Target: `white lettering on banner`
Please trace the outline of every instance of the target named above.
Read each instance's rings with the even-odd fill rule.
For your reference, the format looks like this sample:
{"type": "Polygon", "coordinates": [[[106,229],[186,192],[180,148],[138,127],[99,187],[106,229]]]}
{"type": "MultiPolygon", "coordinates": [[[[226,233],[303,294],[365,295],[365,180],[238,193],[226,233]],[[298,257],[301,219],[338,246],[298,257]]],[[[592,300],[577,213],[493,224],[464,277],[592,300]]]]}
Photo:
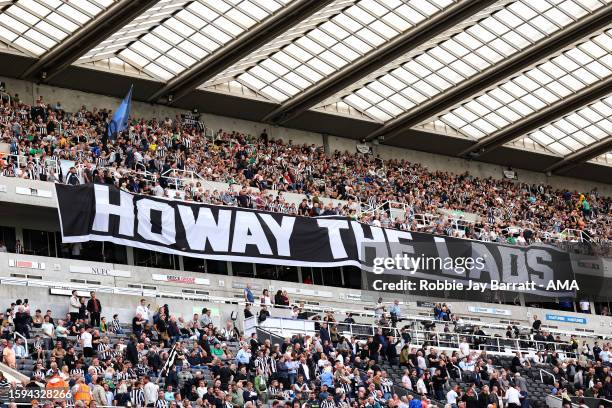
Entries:
{"type": "MultiPolygon", "coordinates": [[[[417,278],[459,276],[464,279],[500,281],[508,284],[532,281],[536,283],[567,278],[571,271],[570,254],[547,247],[509,247],[423,233],[382,229],[340,217],[301,218],[252,210],[187,203],[133,195],[110,186],[89,185],[76,188],[57,184],[56,189],[62,222],[62,239],[69,243],[100,240],[152,250],[207,259],[270,263],[281,265],[317,265],[323,267],[338,265],[351,265],[372,272],[371,257],[374,247],[376,255],[373,259],[413,256],[417,259],[426,259],[424,252],[443,261],[427,266],[414,267],[417,278]],[[76,214],[70,204],[76,201],[81,194],[87,194],[88,203],[76,214]],[[460,255],[470,253],[473,259],[481,259],[481,263],[459,264],[451,261],[465,258],[460,255]],[[111,189],[118,202],[110,204],[111,189]],[[110,217],[117,218],[118,226],[111,225],[110,217]]],[[[382,271],[389,270],[389,281],[402,272],[389,263],[382,271]]],[[[112,275],[112,270],[101,268],[80,272],[101,275],[112,275]]],[[[538,291],[544,294],[552,289],[546,288],[538,291]]]]}
{"type": "Polygon", "coordinates": [[[119,232],[121,235],[134,236],[134,219],[133,196],[126,192],[120,190],[120,205],[110,204],[109,193],[109,186],[95,184],[94,187],[96,212],[95,213],[92,229],[96,231],[109,232],[109,224],[110,214],[120,216],[119,227],[119,232]]]}
{"type": "Polygon", "coordinates": [[[527,264],[533,271],[530,275],[530,280],[536,283],[536,285],[545,285],[554,278],[554,271],[549,265],[541,263],[539,261],[552,262],[552,255],[546,251],[537,249],[528,249],[526,254],[527,264]]]}
{"type": "Polygon", "coordinates": [[[340,229],[349,229],[348,221],[344,220],[334,219],[317,219],[317,225],[322,228],[326,228],[328,231],[328,236],[333,258],[338,259],[346,258],[348,256],[341,238],[340,229]]]}
{"type": "Polygon", "coordinates": [[[266,224],[274,236],[276,240],[278,255],[281,256],[291,256],[290,247],[289,243],[295,222],[295,217],[282,217],[280,226],[270,214],[260,214],[260,216],[266,224]]]}
{"type": "MultiPolygon", "coordinates": [[[[450,257],[447,245],[446,244],[446,240],[442,237],[434,237],[435,246],[438,252],[438,256],[443,259],[447,259],[450,257]]],[[[457,271],[452,267],[453,263],[449,263],[443,262],[441,266],[441,273],[449,275],[460,275],[463,273],[457,273],[457,271]]]]}
{"type": "Polygon", "coordinates": [[[218,210],[218,221],[215,221],[211,209],[203,207],[199,208],[197,219],[195,221],[192,208],[184,205],[179,205],[178,208],[181,220],[186,232],[186,237],[189,247],[193,250],[204,251],[207,240],[214,252],[227,252],[229,247],[229,237],[232,212],[228,210],[218,210]]]}
{"type": "Polygon", "coordinates": [[[386,242],[385,236],[381,227],[370,226],[370,230],[373,238],[366,238],[363,231],[363,227],[358,221],[351,221],[351,225],[354,235],[359,259],[363,261],[362,250],[363,245],[374,244],[379,244],[374,246],[376,251],[375,257],[387,257],[388,253],[386,245],[379,245],[386,242]]]}
{"type": "Polygon", "coordinates": [[[156,281],[160,281],[178,283],[188,284],[205,285],[210,285],[210,280],[205,278],[199,278],[183,276],[174,275],[156,274],[152,274],[152,279],[156,281]]]}
{"type": "Polygon", "coordinates": [[[145,199],[140,199],[137,203],[138,234],[145,239],[155,241],[163,244],[170,245],[176,243],[175,216],[174,209],[168,204],[162,202],[145,199]],[[157,233],[152,231],[151,215],[152,209],[161,212],[161,232],[157,233]]]}
{"type": "Polygon", "coordinates": [[[71,273],[77,273],[95,275],[103,276],[126,277],[131,277],[131,271],[109,269],[104,267],[90,266],[84,266],[70,265],[69,269],[71,273]]]}
{"type": "Polygon", "coordinates": [[[412,234],[407,231],[396,230],[386,229],[385,231],[389,244],[391,254],[415,254],[414,246],[402,243],[402,241],[412,241],[412,234]]]}
{"type": "Polygon", "coordinates": [[[246,253],[246,245],[253,245],[257,246],[259,253],[263,255],[272,255],[273,253],[264,231],[257,217],[256,213],[244,211],[237,211],[234,226],[234,233],[232,245],[232,252],[246,253]]]}
{"type": "Polygon", "coordinates": [[[478,280],[481,279],[482,272],[488,272],[490,279],[500,281],[499,270],[496,263],[494,258],[491,253],[485,245],[478,243],[474,242],[472,245],[472,259],[481,259],[484,264],[482,268],[475,267],[470,269],[469,276],[470,279],[478,280]]]}
{"type": "Polygon", "coordinates": [[[500,246],[498,247],[502,261],[502,281],[506,283],[518,283],[530,281],[527,269],[524,250],[520,248],[513,248],[500,246]],[[512,268],[513,259],[515,257],[516,269],[512,268]]]}

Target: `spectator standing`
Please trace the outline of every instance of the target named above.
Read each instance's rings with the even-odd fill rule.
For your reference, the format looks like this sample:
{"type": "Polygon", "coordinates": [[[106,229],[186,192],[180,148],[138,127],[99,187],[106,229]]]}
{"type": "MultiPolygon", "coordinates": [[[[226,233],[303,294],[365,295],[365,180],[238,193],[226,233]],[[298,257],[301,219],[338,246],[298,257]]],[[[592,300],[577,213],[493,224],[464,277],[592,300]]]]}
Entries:
{"type": "Polygon", "coordinates": [[[141,299],[139,304],[136,309],[136,315],[140,315],[140,316],[145,322],[149,322],[150,312],[150,304],[146,304],[146,299],[141,299]]]}
{"type": "Polygon", "coordinates": [[[263,289],[262,295],[260,299],[260,302],[261,306],[265,306],[267,307],[272,306],[272,302],[271,298],[269,294],[269,290],[267,289],[263,289]]]}
{"type": "Polygon", "coordinates": [[[102,309],[101,303],[93,290],[90,294],[90,298],[87,303],[87,310],[89,314],[90,318],[90,325],[95,328],[100,327],[100,317],[102,309]]]}
{"type": "Polygon", "coordinates": [[[82,331],[80,335],[80,342],[83,349],[83,355],[86,357],[93,357],[93,337],[91,331],[91,326],[86,326],[82,331]]]}
{"type": "Polygon", "coordinates": [[[252,291],[250,282],[249,284],[248,282],[246,286],[244,289],[244,295],[245,301],[249,304],[253,304],[255,300],[252,291]]]}
{"type": "Polygon", "coordinates": [[[397,322],[400,321],[401,317],[401,309],[399,304],[399,300],[395,299],[393,305],[391,305],[390,310],[389,310],[391,318],[392,326],[395,327],[397,322]]]}
{"type": "Polygon", "coordinates": [[[72,323],[77,321],[79,317],[79,313],[80,305],[79,297],[76,290],[73,290],[71,294],[69,306],[69,311],[71,318],[72,323]]]}

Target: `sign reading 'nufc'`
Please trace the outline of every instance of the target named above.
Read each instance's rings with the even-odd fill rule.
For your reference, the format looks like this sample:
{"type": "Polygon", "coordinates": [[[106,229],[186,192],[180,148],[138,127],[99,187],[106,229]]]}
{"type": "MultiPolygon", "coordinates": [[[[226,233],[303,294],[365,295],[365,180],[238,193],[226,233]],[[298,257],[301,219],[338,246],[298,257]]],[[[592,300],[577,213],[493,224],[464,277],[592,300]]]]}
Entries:
{"type": "MultiPolygon", "coordinates": [[[[89,184],[75,187],[57,184],[56,187],[63,242],[105,241],[162,252],[209,259],[284,265],[327,267],[352,265],[368,271],[373,289],[394,291],[406,289],[389,286],[405,277],[466,283],[470,281],[503,284],[533,282],[536,291],[553,293],[572,292],[577,288],[566,286],[547,288],[549,282],[573,280],[571,262],[567,253],[548,246],[517,247],[500,245],[369,226],[343,217],[326,217],[312,218],[240,208],[209,205],[169,200],[127,193],[110,186],[89,184]]],[[[499,290],[514,290],[500,286],[499,290]]]]}

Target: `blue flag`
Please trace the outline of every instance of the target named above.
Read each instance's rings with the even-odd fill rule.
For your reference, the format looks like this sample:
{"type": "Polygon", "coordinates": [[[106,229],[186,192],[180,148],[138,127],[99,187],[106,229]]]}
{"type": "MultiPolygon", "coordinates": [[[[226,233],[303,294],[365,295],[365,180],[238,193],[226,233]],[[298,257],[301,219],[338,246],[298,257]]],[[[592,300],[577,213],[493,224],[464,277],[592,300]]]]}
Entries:
{"type": "Polygon", "coordinates": [[[131,109],[131,103],[133,88],[132,84],[128,93],[114,114],[111,121],[108,126],[108,135],[110,139],[114,135],[112,134],[118,133],[128,128],[128,121],[131,109]]]}

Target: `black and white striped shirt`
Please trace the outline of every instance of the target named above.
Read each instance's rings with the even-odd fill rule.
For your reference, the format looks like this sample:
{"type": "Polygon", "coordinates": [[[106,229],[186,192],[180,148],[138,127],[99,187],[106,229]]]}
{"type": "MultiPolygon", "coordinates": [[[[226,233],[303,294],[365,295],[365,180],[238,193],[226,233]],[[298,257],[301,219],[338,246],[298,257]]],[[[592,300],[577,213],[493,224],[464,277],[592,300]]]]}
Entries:
{"type": "Polygon", "coordinates": [[[47,125],[43,123],[41,123],[36,125],[39,135],[47,135],[47,125]]]}
{"type": "Polygon", "coordinates": [[[74,369],[70,370],[70,375],[73,376],[83,376],[84,374],[84,370],[79,368],[72,368],[74,369]]]}
{"type": "Polygon", "coordinates": [[[283,390],[282,390],[278,387],[274,387],[270,386],[268,390],[268,394],[271,398],[280,397],[282,398],[283,396],[283,390]]]}
{"type": "Polygon", "coordinates": [[[390,379],[386,378],[384,380],[383,378],[380,384],[381,392],[382,390],[383,394],[390,393],[392,393],[393,386],[393,382],[390,379]]]}
{"type": "Polygon", "coordinates": [[[130,391],[130,400],[133,406],[140,407],[144,407],[145,401],[145,397],[144,390],[139,388],[135,388],[130,391]]]}
{"type": "Polygon", "coordinates": [[[276,361],[270,356],[267,358],[266,364],[270,374],[276,373],[277,371],[276,361]]]}
{"type": "MultiPolygon", "coordinates": [[[[101,366],[97,365],[99,366],[89,366],[92,368],[96,371],[96,374],[101,375],[104,373],[105,369],[101,366]]],[[[99,346],[98,349],[99,351],[99,346]]]]}
{"type": "Polygon", "coordinates": [[[154,407],[155,408],[168,408],[168,403],[164,400],[166,399],[159,399],[155,402],[154,407]]]}
{"type": "Polygon", "coordinates": [[[257,372],[257,369],[261,369],[263,373],[266,373],[267,375],[267,368],[268,370],[267,362],[265,357],[257,357],[254,362],[254,364],[257,372]]]}
{"type": "Polygon", "coordinates": [[[121,331],[121,325],[118,319],[113,319],[112,324],[112,331],[115,333],[117,333],[121,331]]]}
{"type": "Polygon", "coordinates": [[[334,400],[330,400],[326,399],[322,401],[320,407],[323,408],[336,408],[336,404],[334,400]]]}
{"type": "Polygon", "coordinates": [[[166,146],[158,146],[156,152],[156,157],[160,158],[164,158],[166,155],[168,150],[166,146]]]}
{"type": "Polygon", "coordinates": [[[116,374],[116,377],[117,381],[125,380],[129,380],[130,378],[130,374],[129,372],[125,372],[121,371],[116,374]]]}
{"type": "MultiPolygon", "coordinates": [[[[97,348],[97,352],[99,357],[101,360],[105,360],[108,358],[112,356],[113,352],[109,344],[103,343],[99,343],[97,348]]],[[[101,369],[102,367],[97,366],[101,369]]]]}

